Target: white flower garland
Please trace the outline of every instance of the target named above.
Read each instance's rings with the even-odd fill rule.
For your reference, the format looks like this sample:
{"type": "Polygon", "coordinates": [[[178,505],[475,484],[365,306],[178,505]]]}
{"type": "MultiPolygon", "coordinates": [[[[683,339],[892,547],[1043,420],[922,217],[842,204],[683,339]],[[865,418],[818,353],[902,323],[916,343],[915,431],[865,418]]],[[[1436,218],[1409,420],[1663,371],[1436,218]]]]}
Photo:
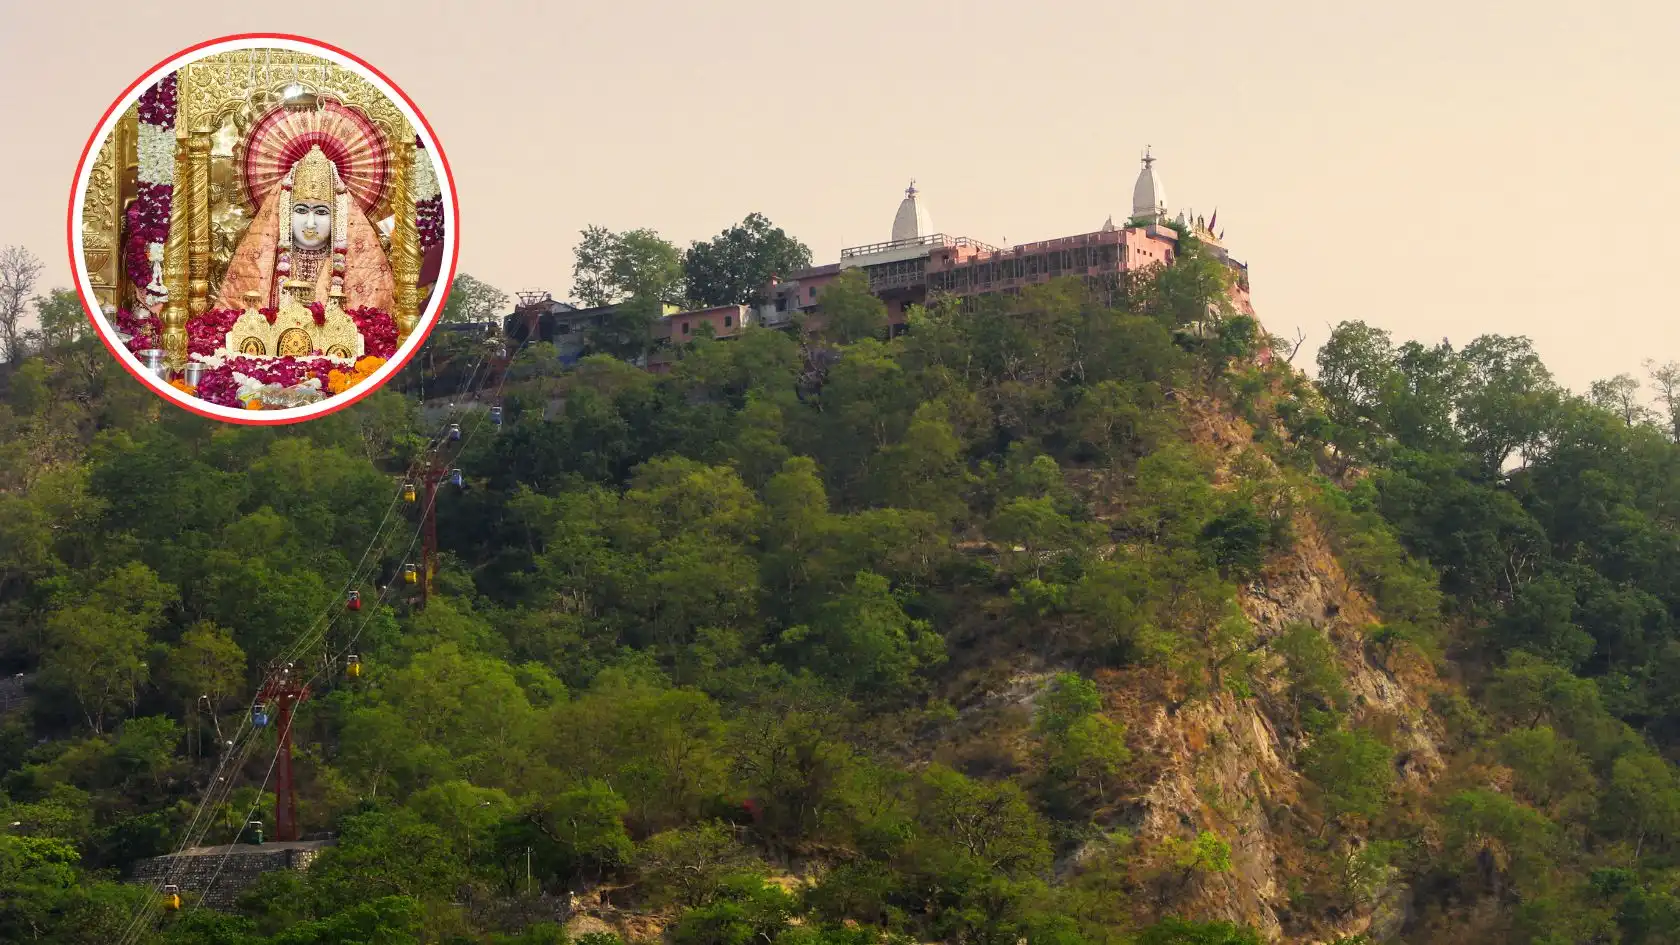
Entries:
{"type": "Polygon", "coordinates": [[[174,181],[176,136],[173,127],[143,123],[138,124],[137,152],[138,162],[138,178],[142,183],[172,185],[174,181]]]}
{"type": "MultiPolygon", "coordinates": [[[[137,131],[137,178],[142,183],[174,187],[176,136],[173,122],[163,125],[139,121],[137,131]]],[[[164,253],[164,243],[150,240],[147,244],[147,257],[152,265],[152,277],[146,289],[154,305],[167,298],[161,267],[164,253]]]]}
{"type": "Polygon", "coordinates": [[[421,148],[414,151],[412,192],[416,203],[440,197],[441,193],[435,169],[428,153],[421,148]]]}
{"type": "MultiPolygon", "coordinates": [[[[225,346],[208,355],[198,354],[191,355],[191,360],[202,365],[207,369],[214,370],[225,366],[229,361],[242,357],[254,357],[230,350],[225,346]]],[[[304,357],[293,357],[298,363],[308,365],[318,362],[327,362],[334,367],[354,367],[355,359],[346,358],[330,355],[312,355],[304,357]]],[[[233,377],[237,378],[245,376],[235,372],[233,377]]]]}

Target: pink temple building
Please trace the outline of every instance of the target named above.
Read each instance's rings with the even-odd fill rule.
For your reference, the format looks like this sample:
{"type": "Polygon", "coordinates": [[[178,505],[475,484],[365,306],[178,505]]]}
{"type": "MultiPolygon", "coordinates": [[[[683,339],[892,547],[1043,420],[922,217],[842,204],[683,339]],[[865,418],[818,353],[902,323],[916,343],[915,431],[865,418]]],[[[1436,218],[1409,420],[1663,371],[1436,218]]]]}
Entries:
{"type": "Polygon", "coordinates": [[[1078,276],[1099,291],[1118,288],[1126,271],[1173,263],[1181,228],[1189,230],[1233,270],[1233,302],[1240,313],[1253,315],[1246,265],[1231,258],[1211,223],[1182,210],[1169,226],[1165,192],[1153,167],[1156,159],[1146,152],[1133,192],[1132,212],[1122,227],[1111,218],[1093,232],[1003,248],[935,231],[924,200],[912,181],[896,213],[889,241],[843,249],[839,261],[790,274],[768,286],[769,301],[757,310],[758,323],[771,327],[787,326],[796,314],[806,314],[808,329],[820,328],[821,318],[816,312],[823,288],[847,269],[860,268],[867,274],[871,291],[887,304],[890,335],[900,334],[905,328],[905,311],[910,305],[924,304],[931,294],[961,298],[1010,292],[1065,276],[1078,276]]]}

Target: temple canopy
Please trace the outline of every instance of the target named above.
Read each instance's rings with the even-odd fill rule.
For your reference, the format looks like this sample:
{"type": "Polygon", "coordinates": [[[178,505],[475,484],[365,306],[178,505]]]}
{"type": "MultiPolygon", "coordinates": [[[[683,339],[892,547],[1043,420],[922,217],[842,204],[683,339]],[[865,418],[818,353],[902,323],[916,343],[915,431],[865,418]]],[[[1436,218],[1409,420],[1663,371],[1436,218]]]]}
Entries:
{"type": "Polygon", "coordinates": [[[932,235],[934,231],[925,205],[918,200],[918,192],[912,180],[896,213],[891,232],[891,240],[896,241],[932,235]]]}
{"type": "Polygon", "coordinates": [[[1159,220],[1165,218],[1167,207],[1165,190],[1154,174],[1152,168],[1155,159],[1147,149],[1142,161],[1143,166],[1134,186],[1132,217],[1159,220]]]}

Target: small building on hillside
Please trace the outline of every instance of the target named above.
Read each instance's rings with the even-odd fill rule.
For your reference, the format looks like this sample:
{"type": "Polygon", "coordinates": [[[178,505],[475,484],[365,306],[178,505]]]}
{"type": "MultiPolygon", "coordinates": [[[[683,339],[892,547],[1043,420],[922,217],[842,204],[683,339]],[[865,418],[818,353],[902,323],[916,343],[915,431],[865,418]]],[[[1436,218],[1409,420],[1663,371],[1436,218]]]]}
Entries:
{"type": "Polygon", "coordinates": [[[733,304],[702,309],[670,313],[661,318],[652,331],[654,347],[648,356],[645,367],[652,373],[667,373],[674,362],[679,359],[681,346],[702,337],[721,339],[731,339],[739,336],[751,320],[752,310],[746,305],[733,304]]]}

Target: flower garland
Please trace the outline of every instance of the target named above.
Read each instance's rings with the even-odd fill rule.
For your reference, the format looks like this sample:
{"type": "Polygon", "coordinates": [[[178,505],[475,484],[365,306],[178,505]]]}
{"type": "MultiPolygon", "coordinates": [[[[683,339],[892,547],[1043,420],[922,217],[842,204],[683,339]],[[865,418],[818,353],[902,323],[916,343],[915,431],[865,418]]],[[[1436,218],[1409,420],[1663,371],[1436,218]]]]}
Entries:
{"type": "Polygon", "coordinates": [[[422,143],[417,137],[413,160],[413,176],[412,191],[414,195],[415,215],[419,249],[423,253],[442,244],[443,238],[444,215],[440,189],[435,168],[422,143]]]}
{"type": "Polygon", "coordinates": [[[337,370],[329,371],[326,388],[330,394],[341,394],[362,383],[387,362],[383,357],[365,356],[356,361],[351,371],[347,372],[337,370]]]}
{"type": "Polygon", "coordinates": [[[397,348],[397,326],[392,316],[375,308],[365,306],[347,310],[346,314],[353,320],[363,339],[364,354],[387,360],[395,355],[397,348]]]}
{"type": "MultiPolygon", "coordinates": [[[[226,348],[227,335],[243,312],[232,309],[210,310],[188,321],[189,356],[203,368],[197,388],[172,380],[171,385],[212,404],[238,409],[278,409],[309,404],[350,390],[369,380],[397,351],[397,328],[392,316],[373,307],[358,307],[347,311],[363,338],[364,356],[354,360],[326,355],[269,357],[244,355],[226,348]]],[[[120,310],[115,317],[118,330],[133,336],[130,347],[137,352],[155,346],[159,330],[158,320],[148,313],[137,317],[120,310]]],[[[313,302],[308,307],[318,324],[324,322],[325,305],[313,302]]],[[[266,307],[258,311],[273,324],[278,310],[266,307]]]]}
{"type": "Polygon", "coordinates": [[[129,336],[125,344],[131,352],[137,352],[160,348],[159,340],[161,336],[161,324],[157,318],[149,312],[137,316],[124,309],[119,309],[114,316],[115,328],[119,333],[129,336]]]}
{"type": "Polygon", "coordinates": [[[176,141],[177,77],[173,72],[144,92],[137,103],[138,123],[137,149],[138,181],[136,198],[125,211],[126,235],[125,260],[130,280],[157,300],[164,295],[161,277],[163,245],[167,240],[173,189],[176,141]]]}
{"type": "Polygon", "coordinates": [[[211,355],[224,346],[227,335],[242,314],[238,309],[222,309],[208,311],[188,321],[186,327],[188,339],[188,355],[211,355]]]}
{"type": "Polygon", "coordinates": [[[248,402],[260,400],[259,394],[277,398],[283,390],[313,388],[314,399],[319,400],[325,385],[325,379],[342,360],[323,357],[299,358],[295,357],[263,358],[230,354],[223,349],[215,355],[194,359],[205,365],[196,393],[199,398],[224,407],[248,408],[248,402]]]}

